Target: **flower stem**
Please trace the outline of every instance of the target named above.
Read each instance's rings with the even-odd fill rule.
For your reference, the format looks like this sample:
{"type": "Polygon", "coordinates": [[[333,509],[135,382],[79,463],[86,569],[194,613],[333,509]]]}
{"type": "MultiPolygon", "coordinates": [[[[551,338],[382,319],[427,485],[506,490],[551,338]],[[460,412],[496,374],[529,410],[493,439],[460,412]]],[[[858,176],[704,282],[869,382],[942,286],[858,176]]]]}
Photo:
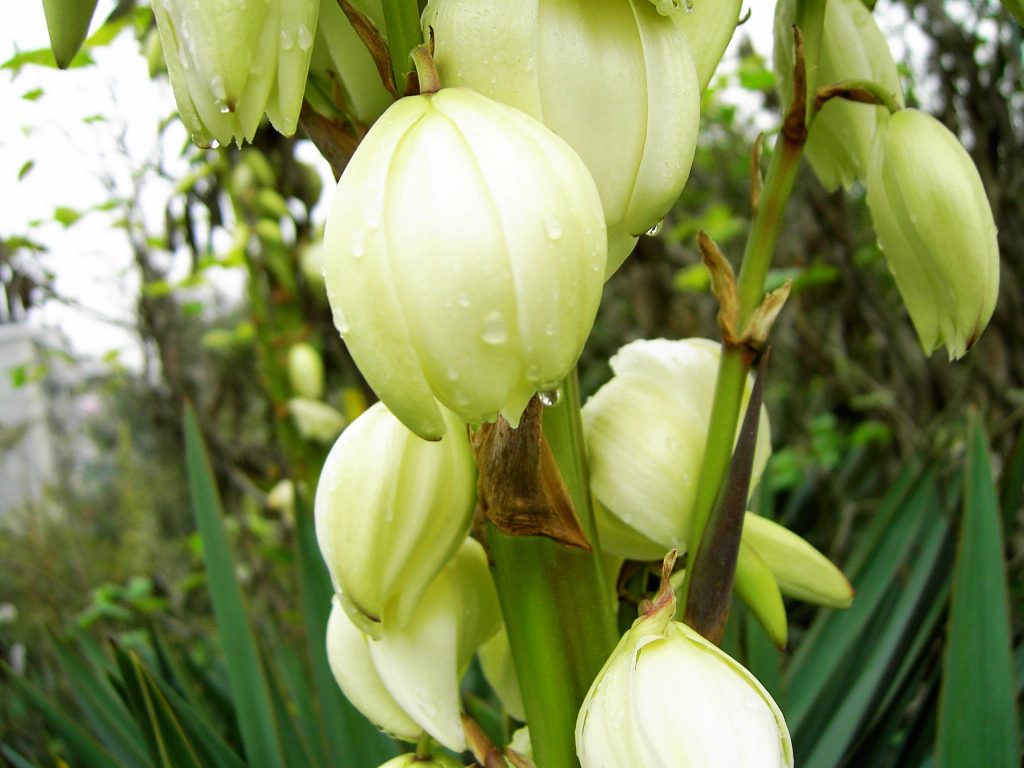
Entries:
{"type": "Polygon", "coordinates": [[[413,48],[422,42],[422,35],[420,30],[418,4],[415,0],[383,0],[382,7],[388,42],[388,46],[396,87],[399,95],[403,94],[406,86],[406,75],[411,69],[409,56],[413,48]]]}
{"type": "Polygon", "coordinates": [[[565,547],[547,538],[532,536],[507,536],[488,523],[488,540],[494,562],[494,574],[530,729],[535,761],[539,768],[567,768],[578,765],[575,747],[575,727],[578,710],[591,684],[615,646],[617,634],[612,605],[612,593],[603,571],[590,498],[581,423],[578,381],[575,369],[563,384],[558,404],[545,408],[544,429],[582,525],[593,547],[591,552],[565,547]]]}

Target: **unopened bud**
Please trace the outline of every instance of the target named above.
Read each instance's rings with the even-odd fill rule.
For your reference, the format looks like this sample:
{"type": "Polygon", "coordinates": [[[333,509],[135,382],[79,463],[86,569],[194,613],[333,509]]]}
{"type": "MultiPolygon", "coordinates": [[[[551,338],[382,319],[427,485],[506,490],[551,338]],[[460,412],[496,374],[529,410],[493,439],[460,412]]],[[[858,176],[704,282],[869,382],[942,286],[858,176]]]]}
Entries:
{"type": "Polygon", "coordinates": [[[418,757],[414,752],[396,757],[381,765],[379,768],[461,768],[464,764],[444,754],[434,754],[427,758],[418,757]]]}
{"type": "Polygon", "coordinates": [[[288,352],[288,373],[289,381],[292,391],[303,398],[318,399],[323,396],[324,386],[324,369],[320,355],[314,347],[307,343],[299,343],[291,346],[288,352]]]}
{"type": "Polygon", "coordinates": [[[321,551],[334,581],[344,595],[344,607],[364,630],[378,634],[386,602],[396,600],[395,613],[398,624],[404,625],[429,585],[467,536],[475,503],[475,467],[464,426],[449,411],[444,414],[450,429],[441,441],[427,442],[414,435],[392,415],[382,403],[377,403],[351,423],[330,451],[320,477],[315,500],[316,529],[321,551]]]}
{"type": "Polygon", "coordinates": [[[305,439],[324,444],[329,444],[342,432],[346,423],[344,416],[331,406],[321,401],[303,397],[296,397],[288,400],[287,407],[297,431],[305,439]]]}
{"type": "Polygon", "coordinates": [[[325,278],[336,325],[366,380],[399,419],[424,439],[437,439],[446,432],[438,401],[471,425],[495,420],[499,412],[515,425],[534,392],[554,389],[575,364],[591,328],[600,298],[606,254],[606,239],[600,199],[585,165],[567,144],[531,117],[466,89],[448,88],[433,94],[403,98],[390,107],[365,136],[340,180],[325,230],[325,278]]]}
{"type": "Polygon", "coordinates": [[[954,134],[935,118],[917,110],[903,109],[880,125],[873,145],[866,183],[868,203],[880,245],[926,354],[944,345],[951,359],[961,358],[983,332],[995,308],[999,282],[999,254],[995,223],[988,199],[975,165],[954,134]]]}

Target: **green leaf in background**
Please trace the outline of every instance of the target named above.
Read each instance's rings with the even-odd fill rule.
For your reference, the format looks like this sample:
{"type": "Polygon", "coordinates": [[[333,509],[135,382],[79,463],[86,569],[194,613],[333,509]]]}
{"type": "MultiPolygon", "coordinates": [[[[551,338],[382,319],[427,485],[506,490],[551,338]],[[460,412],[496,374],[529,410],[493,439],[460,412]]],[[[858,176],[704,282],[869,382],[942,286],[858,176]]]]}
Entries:
{"type": "Polygon", "coordinates": [[[193,407],[187,404],[184,415],[187,472],[193,507],[203,544],[203,553],[214,611],[226,659],[228,676],[247,758],[251,768],[284,768],[285,764],[267,682],[246,612],[223,525],[220,501],[193,407]]]}
{"type": "Polygon", "coordinates": [[[1013,768],[1020,764],[1008,614],[1008,596],[1001,525],[986,440],[979,418],[974,414],[968,427],[968,449],[965,469],[963,518],[953,576],[953,587],[939,707],[936,764],[941,768],[966,768],[979,765],[988,768],[1013,768]]]}

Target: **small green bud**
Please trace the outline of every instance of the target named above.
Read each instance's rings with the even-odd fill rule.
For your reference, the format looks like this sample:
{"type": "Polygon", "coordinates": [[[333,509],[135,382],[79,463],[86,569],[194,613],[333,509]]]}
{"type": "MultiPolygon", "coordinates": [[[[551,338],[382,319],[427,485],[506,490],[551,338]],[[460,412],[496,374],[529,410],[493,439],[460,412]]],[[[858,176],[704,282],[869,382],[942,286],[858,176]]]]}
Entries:
{"type": "MultiPolygon", "coordinates": [[[[640,340],[623,346],[609,361],[615,375],[583,406],[582,415],[600,540],[604,551],[637,560],[660,560],[672,547],[685,552],[698,480],[701,472],[720,354],[720,344],[706,339],[664,340],[640,340]]],[[[762,409],[750,487],[756,486],[770,453],[770,431],[766,409],[762,409]]]]}
{"type": "MultiPolygon", "coordinates": [[[[806,62],[808,72],[813,74],[814,87],[820,87],[844,80],[855,79],[873,81],[892,94],[898,104],[903,105],[903,94],[896,65],[883,35],[862,0],[828,0],[826,7],[818,60],[806,62]]],[[[864,180],[872,140],[878,123],[885,115],[885,108],[834,98],[827,102],[812,122],[805,149],[805,154],[822,185],[831,192],[841,187],[848,189],[856,179],[864,180]]],[[[776,7],[774,57],[777,83],[784,106],[792,100],[793,50],[793,26],[796,7],[796,0],[780,0],[776,7]]]]}
{"type": "Polygon", "coordinates": [[[397,623],[404,626],[429,585],[467,536],[475,503],[475,467],[464,427],[451,412],[443,414],[450,428],[442,441],[430,442],[420,439],[400,423],[380,402],[359,416],[342,435],[327,456],[319,481],[314,504],[317,535],[322,553],[337,588],[345,594],[344,607],[363,630],[378,633],[386,603],[394,600],[397,623]]]}
{"type": "Polygon", "coordinates": [[[793,752],[784,717],[771,696],[747,669],[686,625],[672,620],[676,605],[669,589],[665,595],[660,592],[651,612],[637,619],[621,640],[592,685],[579,712],[576,729],[576,747],[582,768],[605,768],[609,766],[671,766],[701,768],[715,765],[773,767],[793,767],[793,752]]]}
{"type": "Polygon", "coordinates": [[[52,50],[58,67],[62,69],[68,68],[86,39],[91,20],[98,0],[42,0],[52,50]]]}
{"type": "Polygon", "coordinates": [[[330,405],[321,401],[304,397],[296,397],[288,400],[287,407],[297,431],[305,439],[324,444],[330,444],[340,434],[345,427],[346,421],[343,415],[330,405]]]}
{"type": "Polygon", "coordinates": [[[399,99],[369,130],[340,179],[325,229],[325,278],[336,325],[366,380],[400,420],[425,439],[438,439],[446,429],[437,400],[471,425],[491,421],[501,412],[514,426],[534,392],[552,389],[572,370],[591,328],[601,295],[606,257],[606,237],[599,196],[585,165],[566,143],[529,116],[464,88],[399,99]]]}
{"type": "Polygon", "coordinates": [[[954,134],[933,117],[914,109],[903,109],[880,125],[874,142],[866,180],[867,200],[881,247],[926,354],[945,345],[951,360],[963,356],[983,332],[995,308],[999,282],[999,252],[993,213],[976,167],[954,134]]]}
{"type": "Polygon", "coordinates": [[[153,7],[180,117],[199,144],[251,141],[265,111],[278,131],[290,136],[296,130],[319,8],[319,0],[269,0],[242,7],[232,0],[154,0],[153,7]]]}
{"type": "Polygon", "coordinates": [[[307,343],[299,343],[291,346],[288,352],[287,368],[289,381],[292,391],[303,398],[317,399],[322,398],[324,390],[324,368],[320,355],[314,347],[307,343]]]}
{"type": "Polygon", "coordinates": [[[696,146],[699,117],[699,87],[687,36],[676,22],[661,15],[648,0],[493,0],[430,0],[423,14],[423,28],[434,30],[436,62],[444,84],[470,88],[532,115],[568,142],[586,163],[600,191],[608,232],[607,276],[613,273],[630,253],[637,238],[657,225],[675,202],[689,174],[696,146]]]}

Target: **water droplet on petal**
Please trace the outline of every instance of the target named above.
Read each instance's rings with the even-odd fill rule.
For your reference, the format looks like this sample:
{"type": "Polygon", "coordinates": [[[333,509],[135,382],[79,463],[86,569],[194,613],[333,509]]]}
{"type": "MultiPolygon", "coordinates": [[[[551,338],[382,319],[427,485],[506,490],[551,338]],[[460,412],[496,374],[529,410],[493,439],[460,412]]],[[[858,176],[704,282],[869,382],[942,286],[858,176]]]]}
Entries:
{"type": "Polygon", "coordinates": [[[283,51],[287,51],[291,50],[294,44],[294,39],[292,33],[288,30],[282,28],[280,35],[280,49],[283,51]]]}
{"type": "Polygon", "coordinates": [[[543,405],[546,407],[553,407],[560,401],[561,393],[560,389],[555,389],[538,392],[538,397],[543,405]]]}
{"type": "Polygon", "coordinates": [[[491,311],[485,319],[481,338],[485,343],[493,345],[499,345],[503,343],[507,340],[508,334],[505,318],[500,311],[491,311]]]}
{"type": "Polygon", "coordinates": [[[300,23],[297,30],[296,39],[299,48],[304,51],[309,49],[312,44],[312,34],[308,27],[304,23],[300,23]]]}
{"type": "Polygon", "coordinates": [[[545,226],[548,237],[552,240],[558,240],[562,235],[562,225],[558,218],[553,214],[548,214],[545,219],[545,226]]]}
{"type": "Polygon", "coordinates": [[[353,231],[351,237],[351,244],[352,254],[354,258],[359,259],[365,254],[365,230],[360,228],[353,231]]]}
{"type": "Polygon", "coordinates": [[[335,326],[340,334],[343,336],[349,332],[349,324],[340,305],[336,302],[332,302],[333,315],[333,319],[335,326]]]}
{"type": "Polygon", "coordinates": [[[458,301],[460,306],[464,308],[468,308],[471,304],[469,297],[465,294],[460,294],[458,301]]]}
{"type": "Polygon", "coordinates": [[[645,235],[653,237],[658,235],[662,231],[664,224],[664,219],[662,219],[646,231],[645,235]]]}

